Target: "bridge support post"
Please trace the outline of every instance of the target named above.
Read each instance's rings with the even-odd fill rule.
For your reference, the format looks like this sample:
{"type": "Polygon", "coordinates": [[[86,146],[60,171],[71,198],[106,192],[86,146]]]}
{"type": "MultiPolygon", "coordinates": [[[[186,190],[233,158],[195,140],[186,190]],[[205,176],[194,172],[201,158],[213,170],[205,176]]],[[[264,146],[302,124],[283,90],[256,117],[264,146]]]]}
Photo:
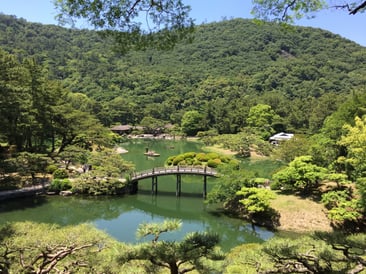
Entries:
{"type": "Polygon", "coordinates": [[[181,174],[177,174],[176,190],[176,196],[179,197],[181,196],[181,174]]]}
{"type": "Polygon", "coordinates": [[[206,199],[207,193],[207,177],[208,176],[204,175],[204,179],[203,190],[203,198],[206,199]]]}
{"type": "Polygon", "coordinates": [[[152,176],[152,195],[157,195],[158,187],[158,183],[157,176],[152,176]]]}

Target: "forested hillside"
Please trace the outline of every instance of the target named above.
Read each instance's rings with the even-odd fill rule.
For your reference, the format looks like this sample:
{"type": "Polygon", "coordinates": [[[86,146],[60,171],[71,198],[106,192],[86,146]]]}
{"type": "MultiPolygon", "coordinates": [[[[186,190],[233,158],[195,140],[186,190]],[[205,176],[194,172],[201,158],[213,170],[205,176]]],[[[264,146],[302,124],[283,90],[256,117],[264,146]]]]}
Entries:
{"type": "Polygon", "coordinates": [[[366,49],[329,32],[318,29],[298,27],[286,29],[270,24],[256,24],[249,20],[238,19],[198,26],[192,43],[180,44],[172,51],[157,51],[131,52],[125,55],[119,54],[113,42],[99,35],[95,31],[66,29],[57,26],[36,24],[7,15],[0,15],[0,47],[19,58],[32,57],[49,70],[49,79],[61,80],[62,85],[74,92],[86,94],[90,99],[91,109],[105,126],[121,123],[126,124],[139,124],[144,117],[150,117],[179,125],[185,112],[196,109],[203,117],[202,130],[215,129],[220,133],[235,133],[247,126],[250,108],[258,104],[268,104],[279,118],[275,121],[277,129],[297,132],[316,133],[320,129],[325,118],[339,107],[351,93],[362,91],[366,83],[366,49]]]}
{"type": "MultiPolygon", "coordinates": [[[[0,272],[13,273],[61,270],[106,273],[140,273],[140,268],[154,273],[165,265],[177,274],[180,266],[187,270],[209,266],[219,272],[225,268],[228,272],[269,273],[360,273],[365,271],[366,215],[366,48],[326,31],[311,28],[289,27],[238,19],[197,26],[192,43],[177,44],[172,51],[148,50],[121,54],[116,43],[94,31],[68,29],[51,25],[34,24],[12,16],[0,15],[0,191],[16,189],[48,183],[50,192],[83,195],[122,195],[138,190],[131,180],[134,164],[123,159],[116,148],[124,139],[108,128],[116,124],[144,125],[144,132],[163,129],[170,122],[172,133],[182,136],[199,136],[206,147],[235,151],[237,159],[213,153],[185,152],[167,160],[165,164],[217,167],[220,174],[207,197],[207,201],[221,207],[218,216],[224,212],[251,222],[253,227],[263,224],[275,230],[287,220],[295,220],[296,227],[305,222],[317,223],[320,219],[307,209],[321,203],[317,215],[326,213],[334,231],[298,237],[275,237],[263,244],[250,243],[233,249],[228,255],[217,253],[218,234],[190,234],[179,243],[160,239],[160,233],[181,227],[181,220],[170,220],[161,224],[144,224],[137,229],[137,236],[154,235],[152,242],[133,245],[117,243],[85,226],[52,229],[27,222],[23,224],[9,223],[0,228],[0,272]],[[254,168],[241,166],[238,159],[254,155],[264,156],[286,166],[262,178],[254,168]],[[268,142],[270,135],[281,131],[292,132],[295,137],[276,146],[268,142]],[[77,234],[77,240],[55,236],[77,234]],[[297,195],[296,199],[282,199],[290,194],[297,195]],[[292,207],[300,199],[306,203],[292,207]],[[225,259],[214,264],[209,259],[225,259]],[[166,246],[170,246],[173,253],[168,255],[166,246]],[[61,251],[49,248],[54,243],[61,251]],[[50,232],[43,238],[45,229],[50,232]]],[[[20,200],[19,206],[29,206],[20,200]]],[[[261,168],[265,169],[265,162],[260,162],[261,168]]],[[[47,202],[40,199],[36,203],[47,202]]]]}

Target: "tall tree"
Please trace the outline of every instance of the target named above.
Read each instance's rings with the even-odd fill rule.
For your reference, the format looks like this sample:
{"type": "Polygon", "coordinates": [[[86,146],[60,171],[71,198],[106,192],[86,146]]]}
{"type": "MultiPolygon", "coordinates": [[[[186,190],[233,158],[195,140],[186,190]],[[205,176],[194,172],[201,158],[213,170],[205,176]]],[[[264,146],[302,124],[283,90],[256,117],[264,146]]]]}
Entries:
{"type": "Polygon", "coordinates": [[[275,199],[275,193],[268,189],[256,187],[243,187],[235,194],[240,197],[239,201],[244,207],[245,211],[249,218],[254,225],[253,219],[256,214],[265,212],[270,211],[270,201],[275,199]]]}
{"type": "Polygon", "coordinates": [[[277,187],[282,187],[286,190],[298,190],[302,191],[307,194],[310,194],[310,191],[318,187],[320,180],[324,178],[327,172],[326,169],[316,165],[312,163],[312,156],[299,156],[289,163],[288,166],[274,174],[273,178],[277,187]]]}
{"type": "Polygon", "coordinates": [[[32,182],[34,185],[36,182],[36,175],[37,173],[41,173],[45,174],[46,172],[46,168],[50,160],[45,155],[33,153],[25,152],[21,152],[15,158],[11,158],[7,160],[19,174],[23,175],[24,176],[31,176],[32,182]]]}
{"type": "Polygon", "coordinates": [[[346,189],[346,190],[331,191],[323,194],[321,200],[324,204],[328,211],[328,217],[331,221],[334,227],[342,228],[345,230],[350,230],[353,232],[359,230],[362,223],[363,215],[363,209],[360,202],[357,198],[353,196],[352,191],[346,189]]]}
{"type": "Polygon", "coordinates": [[[52,106],[58,101],[57,96],[57,92],[49,87],[48,82],[46,78],[48,73],[44,66],[39,65],[34,59],[25,59],[24,66],[28,69],[30,81],[29,86],[29,94],[31,97],[31,101],[29,113],[29,119],[25,134],[25,147],[28,151],[33,149],[38,150],[45,150],[47,140],[50,136],[50,132],[52,132],[52,106]]]}
{"type": "Polygon", "coordinates": [[[345,135],[342,136],[338,144],[344,146],[347,150],[347,155],[344,160],[346,165],[350,165],[353,178],[366,177],[366,115],[362,119],[358,117],[355,118],[355,124],[354,126],[347,124],[343,126],[346,131],[345,135]]]}
{"type": "Polygon", "coordinates": [[[67,98],[67,93],[66,91],[64,101],[63,99],[59,105],[53,107],[54,113],[53,121],[54,125],[55,138],[60,140],[60,145],[58,148],[58,152],[62,152],[68,145],[77,145],[86,149],[91,149],[95,146],[103,146],[110,145],[111,137],[108,130],[102,126],[100,122],[91,114],[87,112],[75,109],[67,98]]]}
{"type": "Polygon", "coordinates": [[[15,56],[8,54],[0,49],[0,106],[1,132],[6,138],[8,143],[15,146],[21,150],[23,149],[25,132],[30,120],[32,120],[31,113],[32,98],[29,92],[29,75],[26,69],[17,61],[15,56]]]}
{"type": "Polygon", "coordinates": [[[185,112],[182,118],[181,123],[181,127],[183,132],[189,136],[194,136],[196,135],[198,131],[203,130],[205,129],[203,125],[202,126],[203,120],[203,115],[201,115],[198,111],[192,110],[193,111],[189,111],[185,112]]]}
{"type": "Polygon", "coordinates": [[[274,129],[272,128],[272,124],[277,120],[279,120],[279,117],[269,105],[263,104],[258,104],[252,107],[251,106],[247,119],[247,123],[249,127],[252,127],[257,129],[263,138],[264,139],[265,139],[269,138],[272,133],[274,133],[274,129]]]}
{"type": "Polygon", "coordinates": [[[252,12],[256,17],[261,18],[266,20],[270,20],[290,22],[290,23],[307,15],[311,17],[311,13],[318,11],[322,9],[330,8],[337,9],[343,9],[347,11],[350,15],[353,15],[364,12],[366,7],[366,1],[362,0],[352,1],[336,1],[314,0],[253,0],[254,6],[252,12]]]}
{"type": "Polygon", "coordinates": [[[208,193],[207,202],[210,203],[221,203],[225,209],[231,212],[237,211],[239,208],[239,197],[236,193],[246,186],[253,186],[253,184],[250,184],[252,178],[256,177],[255,176],[254,172],[247,171],[243,170],[238,170],[228,166],[223,169],[220,173],[224,175],[217,179],[218,181],[214,186],[212,190],[208,193]]]}
{"type": "Polygon", "coordinates": [[[186,5],[180,0],[161,0],[157,1],[143,0],[113,1],[107,0],[93,1],[95,0],[58,0],[54,2],[59,12],[58,19],[60,23],[75,25],[75,19],[86,19],[91,25],[100,30],[104,30],[105,34],[110,35],[115,38],[123,51],[128,50],[132,48],[139,49],[151,46],[158,48],[170,48],[178,41],[188,36],[193,29],[193,21],[189,16],[190,7],[186,5]],[[146,21],[141,22],[142,17],[146,21]]]}

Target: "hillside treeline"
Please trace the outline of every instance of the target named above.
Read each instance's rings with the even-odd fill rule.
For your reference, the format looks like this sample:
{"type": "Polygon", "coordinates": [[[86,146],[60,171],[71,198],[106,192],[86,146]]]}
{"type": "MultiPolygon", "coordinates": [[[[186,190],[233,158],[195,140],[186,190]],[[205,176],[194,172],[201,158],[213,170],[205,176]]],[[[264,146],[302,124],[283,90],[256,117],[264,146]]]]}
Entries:
{"type": "Polygon", "coordinates": [[[276,116],[269,125],[276,131],[289,131],[297,133],[317,133],[322,128],[324,120],[353,94],[362,93],[366,82],[366,49],[337,35],[319,29],[299,27],[284,28],[273,24],[257,24],[250,20],[237,19],[198,26],[192,43],[179,44],[171,51],[148,50],[141,52],[130,52],[124,55],[120,54],[116,43],[94,31],[66,29],[56,26],[31,23],[12,16],[0,15],[0,47],[6,52],[14,56],[20,62],[30,58],[46,73],[48,80],[58,80],[62,87],[72,92],[85,94],[88,98],[88,111],[97,117],[103,125],[108,126],[115,124],[138,124],[147,117],[174,124],[180,126],[184,114],[189,111],[196,111],[200,114],[199,130],[215,130],[219,133],[236,133],[251,125],[248,119],[252,107],[260,104],[269,105],[276,116]]]}
{"type": "MultiPolygon", "coordinates": [[[[365,231],[366,223],[366,107],[366,48],[320,29],[297,27],[285,28],[272,24],[257,24],[249,20],[232,20],[198,26],[192,43],[179,44],[171,51],[150,50],[121,54],[116,43],[94,31],[68,29],[50,25],[33,24],[11,16],[0,14],[0,190],[17,188],[37,183],[37,175],[52,177],[49,189],[55,192],[69,190],[73,193],[91,195],[115,195],[125,193],[129,174],[133,169],[133,164],[125,161],[111,147],[122,140],[106,128],[116,124],[144,125],[152,129],[171,123],[179,133],[201,136],[204,144],[219,144],[244,156],[249,156],[253,149],[289,164],[267,178],[257,178],[256,173],[232,167],[224,170],[208,197],[208,201],[222,204],[224,210],[255,223],[260,219],[272,222],[273,228],[279,225],[277,212],[271,208],[272,190],[322,202],[335,231],[331,233],[318,233],[297,239],[275,238],[262,245],[251,244],[233,249],[219,268],[210,262],[208,266],[233,272],[248,269],[248,273],[273,273],[296,272],[319,273],[359,273],[365,269],[365,234],[352,234],[365,231]],[[268,135],[279,131],[292,131],[296,137],[275,147],[268,143],[268,135]],[[271,180],[271,190],[261,187],[271,180]],[[69,165],[83,166],[82,171],[78,171],[69,165]]],[[[128,273],[151,269],[167,265],[177,273],[182,261],[187,260],[189,268],[202,267],[212,258],[224,259],[223,254],[213,254],[218,236],[191,234],[182,242],[157,241],[160,233],[179,227],[179,221],[168,223],[141,226],[143,236],[155,234],[152,244],[131,246],[116,242],[86,226],[64,229],[33,224],[9,224],[0,228],[0,272],[49,272],[57,265],[58,269],[77,271],[81,267],[88,272],[128,273]],[[142,260],[141,264],[125,264],[134,259],[142,260]],[[43,238],[45,230],[52,231],[43,238]],[[50,248],[50,244],[63,250],[50,248]],[[196,260],[203,256],[205,261],[196,260]]],[[[195,153],[177,155],[187,163],[195,161],[188,156],[195,153]]],[[[214,163],[218,166],[223,159],[217,158],[214,163]]]]}

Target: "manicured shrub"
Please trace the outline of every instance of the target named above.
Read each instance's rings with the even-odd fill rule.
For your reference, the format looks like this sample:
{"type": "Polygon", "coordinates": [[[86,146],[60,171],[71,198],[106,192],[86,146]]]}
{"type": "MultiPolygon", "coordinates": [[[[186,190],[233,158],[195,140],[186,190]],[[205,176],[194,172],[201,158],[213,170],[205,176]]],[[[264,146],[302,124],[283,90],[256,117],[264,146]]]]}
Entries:
{"type": "Polygon", "coordinates": [[[49,188],[50,191],[54,191],[59,192],[59,191],[68,190],[72,188],[72,185],[69,179],[54,179],[51,183],[50,187],[49,188]]]}
{"type": "Polygon", "coordinates": [[[186,161],[184,160],[181,161],[176,165],[181,166],[187,166],[188,165],[186,161]]]}
{"type": "Polygon", "coordinates": [[[171,165],[172,165],[175,158],[174,156],[170,156],[166,161],[166,165],[170,166],[171,165]]]}
{"type": "Polygon", "coordinates": [[[230,157],[223,155],[221,155],[220,158],[221,162],[225,163],[229,163],[231,159],[230,157]]]}
{"type": "Polygon", "coordinates": [[[175,157],[173,161],[173,165],[177,165],[181,162],[184,161],[184,156],[183,155],[179,155],[175,157]]]}
{"type": "Polygon", "coordinates": [[[273,190],[280,190],[282,187],[281,183],[277,181],[272,181],[270,185],[270,189],[273,190]]]}
{"type": "Polygon", "coordinates": [[[58,169],[54,171],[53,174],[54,179],[63,179],[68,178],[68,172],[64,169],[58,169]]]}
{"type": "Polygon", "coordinates": [[[198,166],[202,165],[202,163],[196,159],[195,158],[193,164],[194,166],[198,166]]]}
{"type": "Polygon", "coordinates": [[[209,159],[216,159],[220,157],[217,153],[213,152],[209,152],[211,153],[207,153],[208,160],[209,159]]]}
{"type": "Polygon", "coordinates": [[[196,155],[196,159],[201,162],[207,162],[209,159],[207,155],[208,154],[203,153],[199,153],[196,155]]]}
{"type": "Polygon", "coordinates": [[[239,163],[239,161],[235,159],[231,159],[228,164],[231,166],[235,168],[239,168],[240,161],[239,163]]]}
{"type": "Polygon", "coordinates": [[[221,164],[221,160],[217,158],[216,159],[212,159],[208,160],[207,165],[208,166],[214,168],[215,168],[219,165],[221,164]]]}
{"type": "Polygon", "coordinates": [[[183,156],[185,159],[190,158],[195,158],[196,154],[195,152],[186,152],[188,153],[184,153],[183,156]]]}
{"type": "Polygon", "coordinates": [[[245,185],[248,187],[252,187],[265,186],[269,185],[269,180],[267,178],[263,178],[257,177],[258,178],[254,178],[247,184],[245,185]]]}
{"type": "Polygon", "coordinates": [[[166,165],[170,166],[174,165],[175,166],[179,165],[181,166],[185,165],[190,166],[192,165],[197,166],[205,166],[216,167],[221,164],[223,163],[228,164],[234,167],[234,168],[239,166],[239,161],[238,161],[227,156],[222,156],[216,153],[212,152],[207,154],[202,152],[198,153],[192,152],[189,152],[175,156],[169,157],[166,162],[166,165]]]}
{"type": "Polygon", "coordinates": [[[194,159],[192,158],[187,158],[186,160],[185,158],[186,165],[193,165],[194,161],[194,159]]]}
{"type": "Polygon", "coordinates": [[[72,190],[75,193],[90,195],[96,196],[101,195],[118,195],[126,193],[126,182],[121,181],[115,178],[101,178],[93,176],[90,172],[81,176],[74,182],[72,190]]]}

